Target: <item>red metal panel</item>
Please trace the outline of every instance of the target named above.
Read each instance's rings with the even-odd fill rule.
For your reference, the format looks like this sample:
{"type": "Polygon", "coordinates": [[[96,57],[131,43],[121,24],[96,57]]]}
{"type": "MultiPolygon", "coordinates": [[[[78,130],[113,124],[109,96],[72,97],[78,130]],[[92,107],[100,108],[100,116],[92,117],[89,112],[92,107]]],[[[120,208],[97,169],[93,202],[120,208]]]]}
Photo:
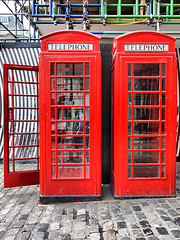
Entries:
{"type": "Polygon", "coordinates": [[[119,197],[150,196],[175,196],[175,190],[176,152],[176,116],[177,105],[176,72],[175,39],[157,33],[145,32],[137,32],[115,39],[113,46],[112,52],[114,56],[113,62],[115,70],[114,75],[114,133],[114,196],[119,197]],[[140,45],[147,44],[168,45],[168,51],[138,51],[144,47],[134,48],[135,44],[140,45]],[[125,44],[133,45],[133,51],[125,51],[125,44]]]}
{"type": "Polygon", "coordinates": [[[4,104],[4,127],[3,131],[4,143],[4,187],[10,187],[30,185],[39,183],[39,171],[38,126],[38,67],[36,66],[15,65],[11,64],[3,64],[3,82],[4,104]],[[31,89],[31,94],[27,93],[28,89],[31,89]],[[36,120],[31,119],[32,116],[36,116],[36,120]],[[32,100],[36,106],[32,107],[32,100]],[[33,89],[35,92],[33,95],[33,89]],[[30,126],[31,123],[34,126],[30,126]]]}
{"type": "Polygon", "coordinates": [[[40,139],[41,156],[40,159],[41,164],[40,179],[40,193],[41,197],[55,197],[90,196],[101,196],[101,102],[101,62],[99,38],[87,33],[76,31],[61,31],[58,33],[51,34],[42,38],[42,51],[40,57],[40,139]],[[48,43],[57,45],[60,44],[91,44],[91,50],[77,51],[53,50],[48,50],[48,43]]]}

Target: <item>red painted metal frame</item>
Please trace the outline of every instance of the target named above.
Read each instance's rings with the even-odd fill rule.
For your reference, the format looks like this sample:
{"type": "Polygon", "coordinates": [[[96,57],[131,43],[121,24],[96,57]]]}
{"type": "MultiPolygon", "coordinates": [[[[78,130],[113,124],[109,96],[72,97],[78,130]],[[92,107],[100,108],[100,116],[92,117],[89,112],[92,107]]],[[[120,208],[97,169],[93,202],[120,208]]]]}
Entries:
{"type": "Polygon", "coordinates": [[[112,81],[112,86],[114,90],[113,101],[114,107],[112,111],[112,120],[114,127],[114,129],[112,124],[112,137],[114,133],[114,137],[112,140],[114,144],[112,156],[112,165],[114,162],[114,168],[111,172],[112,181],[112,187],[116,198],[126,197],[149,196],[174,196],[176,189],[176,133],[177,89],[177,61],[175,51],[175,39],[166,35],[154,32],[145,32],[135,32],[118,37],[114,39],[112,51],[113,58],[112,69],[114,68],[114,81],[112,81]],[[133,154],[138,151],[151,151],[152,155],[157,160],[155,155],[158,150],[161,157],[162,152],[161,145],[162,136],[166,138],[165,143],[165,163],[161,162],[160,158],[158,163],[144,164],[135,164],[133,157],[131,163],[128,164],[128,122],[132,124],[132,135],[129,135],[132,139],[137,136],[133,134],[133,122],[138,122],[138,120],[133,120],[135,108],[143,108],[150,109],[153,107],[159,110],[160,114],[162,113],[162,109],[165,108],[165,120],[160,119],[158,120],[139,120],[140,123],[152,122],[152,124],[158,122],[165,122],[166,126],[164,135],[160,130],[159,134],[151,135],[140,135],[143,137],[154,137],[159,138],[159,147],[153,145],[152,149],[140,150],[135,149],[132,141],[132,150],[129,150],[133,154]],[[163,92],[161,87],[158,91],[140,91],[138,92],[128,91],[128,78],[132,79],[139,78],[158,78],[161,83],[163,78],[166,78],[166,88],[163,92]],[[144,77],[134,76],[128,77],[128,64],[131,64],[132,70],[133,72],[133,64],[147,64],[160,64],[160,76],[156,77],[144,77]],[[169,52],[124,52],[124,44],[159,44],[169,44],[169,52]],[[158,93],[160,98],[159,103],[155,106],[150,105],[140,106],[133,106],[134,102],[133,98],[135,93],[158,93]],[[133,166],[159,166],[159,177],[153,177],[133,178],[133,166]],[[161,69],[162,64],[166,64],[166,76],[162,78],[161,69]],[[132,109],[132,120],[128,121],[128,107],[132,109]],[[131,102],[132,106],[128,106],[128,92],[132,96],[131,102]],[[162,94],[166,95],[165,99],[166,105],[162,107],[162,94]],[[164,177],[160,175],[162,166],[165,166],[165,175],[164,177]],[[131,177],[128,178],[128,165],[132,170],[131,177]]]}
{"type": "MultiPolygon", "coordinates": [[[[13,132],[9,134],[8,123],[12,122],[13,127],[15,122],[22,122],[25,120],[14,120],[14,109],[29,109],[25,107],[20,107],[12,106],[12,108],[9,108],[8,96],[12,96],[12,100],[14,103],[13,96],[19,96],[22,94],[14,94],[14,89],[11,94],[9,93],[10,89],[8,87],[8,82],[11,83],[12,85],[12,89],[14,84],[37,84],[37,94],[38,92],[38,66],[15,65],[13,64],[3,64],[3,84],[4,104],[4,127],[3,131],[4,145],[4,187],[11,187],[31,185],[39,183],[39,161],[38,157],[33,159],[37,160],[37,170],[22,170],[18,171],[15,167],[15,161],[24,160],[28,161],[28,158],[15,158],[14,155],[12,160],[13,166],[13,171],[10,171],[9,166],[10,161],[9,156],[9,150],[19,146],[14,146],[14,140],[13,140],[13,145],[9,147],[9,136],[13,135],[13,139],[14,139],[14,127],[13,128],[13,132]],[[14,81],[14,75],[13,71],[36,71],[36,82],[26,82],[14,81]],[[10,69],[12,72],[12,81],[8,81],[8,72],[10,69]]],[[[38,155],[38,145],[25,145],[25,146],[22,145],[18,147],[37,147],[37,157],[38,155]]],[[[17,135],[26,134],[25,132],[20,132],[15,134],[19,134],[17,135]]],[[[30,96],[37,97],[38,102],[38,95],[31,95],[30,96]]],[[[38,133],[32,133],[26,133],[29,134],[37,134],[37,139],[38,137],[38,133]]],[[[28,120],[28,122],[35,122],[32,120],[28,120]]],[[[24,94],[21,96],[29,96],[24,94]]],[[[38,138],[36,143],[38,144],[38,138]]],[[[37,121],[38,123],[38,118],[37,121]]],[[[38,112],[38,108],[37,109],[38,112]]],[[[25,168],[25,164],[24,165],[25,168]]]]}
{"type": "MultiPolygon", "coordinates": [[[[40,158],[40,163],[41,167],[40,172],[40,198],[53,197],[91,196],[101,196],[101,157],[102,153],[101,144],[101,122],[102,118],[101,101],[101,66],[100,43],[100,38],[88,33],[79,31],[60,31],[42,37],[40,60],[40,141],[40,147],[41,151],[40,158]],[[50,83],[50,63],[68,63],[83,63],[83,70],[85,69],[85,63],[89,63],[89,91],[84,90],[80,91],[84,96],[83,106],[75,106],[76,107],[85,107],[85,93],[90,93],[90,106],[89,104],[90,111],[90,131],[89,135],[85,134],[85,125],[84,128],[83,138],[90,136],[90,146],[89,150],[90,154],[90,164],[85,164],[85,156],[83,163],[74,164],[70,163],[58,163],[56,158],[56,163],[52,164],[51,159],[51,121],[51,92],[52,94],[50,83]],[[52,178],[51,166],[75,166],[90,166],[90,177],[85,179],[85,173],[81,179],[75,178],[67,178],[57,177],[57,171],[55,178],[52,178]],[[48,43],[88,43],[93,44],[93,50],[89,51],[48,51],[48,43]]],[[[64,134],[57,134],[57,124],[63,122],[86,122],[83,120],[55,120],[56,127],[55,130],[55,137],[60,136],[58,137],[67,136],[64,134]]],[[[83,78],[84,84],[86,76],[83,72],[83,76],[57,76],[60,78],[76,77],[83,78]]],[[[58,108],[71,108],[75,105],[69,106],[58,106],[58,108]]],[[[76,151],[86,151],[84,142],[84,148],[76,151]]],[[[58,91],[56,86],[55,88],[55,95],[58,91]]],[[[68,133],[67,137],[72,137],[72,135],[68,133]]],[[[56,142],[56,151],[58,150],[57,145],[57,139],[56,142]]],[[[72,91],[65,91],[67,93],[72,93],[72,91]]],[[[66,152],[67,150],[62,149],[62,152],[66,152]]],[[[57,119],[57,113],[55,113],[55,118],[57,119]]],[[[56,73],[54,78],[57,79],[56,73]]],[[[57,101],[57,97],[55,97],[56,101],[57,101]]],[[[57,103],[55,105],[57,109],[57,103]]]]}

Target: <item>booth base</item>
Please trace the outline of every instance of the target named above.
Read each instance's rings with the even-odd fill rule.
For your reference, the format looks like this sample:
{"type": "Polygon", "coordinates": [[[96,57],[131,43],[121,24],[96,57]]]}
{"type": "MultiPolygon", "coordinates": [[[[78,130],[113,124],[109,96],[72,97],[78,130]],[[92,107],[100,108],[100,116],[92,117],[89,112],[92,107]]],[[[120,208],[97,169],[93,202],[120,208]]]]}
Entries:
{"type": "Polygon", "coordinates": [[[175,194],[171,195],[139,195],[133,196],[129,195],[128,197],[128,195],[124,196],[118,196],[114,194],[114,189],[112,184],[110,184],[110,186],[113,196],[115,200],[128,199],[132,199],[147,198],[145,199],[150,198],[169,198],[176,197],[176,196],[175,194]]]}
{"type": "Polygon", "coordinates": [[[102,195],[98,196],[40,196],[40,203],[45,204],[58,203],[75,202],[79,202],[96,201],[101,201],[102,199],[102,195]]]}

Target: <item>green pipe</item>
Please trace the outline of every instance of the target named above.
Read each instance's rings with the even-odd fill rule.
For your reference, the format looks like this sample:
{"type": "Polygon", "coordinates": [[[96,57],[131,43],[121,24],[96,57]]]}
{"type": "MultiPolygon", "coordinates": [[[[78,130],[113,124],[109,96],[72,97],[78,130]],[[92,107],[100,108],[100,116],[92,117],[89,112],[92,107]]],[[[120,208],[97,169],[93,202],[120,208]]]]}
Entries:
{"type": "Polygon", "coordinates": [[[136,0],[136,4],[135,7],[136,5],[135,11],[135,15],[138,15],[139,13],[139,5],[138,7],[139,3],[138,1],[140,0],[136,0]]]}
{"type": "Polygon", "coordinates": [[[173,6],[174,0],[171,0],[170,3],[171,3],[170,8],[170,15],[173,16],[173,6]]]}
{"type": "MultiPolygon", "coordinates": [[[[169,15],[169,6],[166,6],[166,15],[169,15]]],[[[168,23],[169,19],[167,17],[166,19],[166,23],[168,23]]]]}
{"type": "MultiPolygon", "coordinates": [[[[106,15],[107,18],[148,18],[151,16],[147,15],[106,15]]],[[[172,15],[174,16],[168,15],[160,15],[161,18],[170,18],[179,19],[180,17],[179,15],[172,15]]],[[[105,15],[88,15],[89,18],[101,18],[105,17],[105,15]]],[[[160,16],[156,15],[152,15],[153,18],[157,18],[160,16]]]]}
{"type": "MultiPolygon", "coordinates": [[[[155,16],[156,14],[156,0],[153,0],[153,16],[155,16]]],[[[159,16],[157,16],[157,17],[158,17],[159,16]]]]}

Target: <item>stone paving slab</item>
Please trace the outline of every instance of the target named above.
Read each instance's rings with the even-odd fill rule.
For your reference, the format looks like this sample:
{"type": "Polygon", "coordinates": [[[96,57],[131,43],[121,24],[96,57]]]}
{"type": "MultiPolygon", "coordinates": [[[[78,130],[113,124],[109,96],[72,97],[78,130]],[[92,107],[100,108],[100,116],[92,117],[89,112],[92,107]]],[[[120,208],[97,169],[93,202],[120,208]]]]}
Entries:
{"type": "Polygon", "coordinates": [[[174,198],[149,198],[121,200],[114,200],[110,192],[109,185],[103,186],[103,200],[99,202],[73,203],[69,203],[46,205],[39,204],[39,185],[4,189],[3,184],[3,167],[0,163],[0,239],[5,240],[40,240],[44,239],[59,240],[81,240],[85,239],[90,240],[156,240],[168,240],[175,239],[180,240],[180,163],[178,163],[177,173],[177,196],[174,198]]]}

